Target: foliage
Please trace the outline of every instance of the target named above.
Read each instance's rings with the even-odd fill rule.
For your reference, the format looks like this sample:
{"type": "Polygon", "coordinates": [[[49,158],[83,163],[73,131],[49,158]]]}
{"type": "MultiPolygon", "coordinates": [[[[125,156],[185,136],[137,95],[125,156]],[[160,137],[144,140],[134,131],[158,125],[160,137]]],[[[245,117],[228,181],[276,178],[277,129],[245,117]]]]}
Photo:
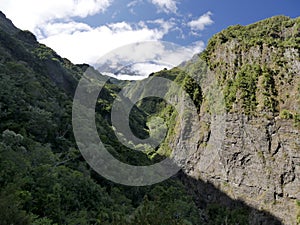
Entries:
{"type": "MultiPolygon", "coordinates": [[[[113,184],[96,174],[89,167],[85,162],[76,147],[71,127],[72,96],[78,80],[82,75],[85,65],[75,66],[67,60],[60,57],[52,50],[43,45],[38,44],[29,32],[20,32],[15,35],[7,33],[0,29],[0,121],[0,225],[19,224],[49,225],[66,224],[70,225],[85,224],[134,224],[135,218],[142,218],[141,209],[147,206],[146,196],[152,196],[149,201],[154,213],[164,210],[165,218],[172,218],[175,211],[182,215],[181,219],[196,224],[199,219],[195,205],[177,178],[151,187],[137,188],[113,184]],[[163,209],[165,203],[171,210],[163,209]]],[[[111,109],[111,105],[121,86],[108,82],[99,96],[96,108],[96,122],[99,135],[113,155],[122,161],[135,165],[147,165],[152,164],[152,160],[144,153],[129,149],[123,146],[118,142],[113,130],[108,116],[111,109]]],[[[135,107],[132,111],[130,120],[134,133],[138,133],[145,137],[149,134],[146,125],[147,113],[135,107]]],[[[150,219],[155,220],[156,216],[153,212],[150,219]]],[[[172,224],[173,220],[166,220],[166,224],[172,224]]]]}
{"type": "MultiPolygon", "coordinates": [[[[247,26],[235,25],[228,28],[213,36],[209,41],[207,48],[200,54],[200,58],[204,60],[212,72],[217,75],[217,79],[224,91],[225,103],[227,111],[234,111],[242,109],[245,114],[254,114],[261,111],[265,114],[273,114],[278,115],[282,107],[289,107],[285,104],[286,98],[282,96],[284,92],[281,85],[291,85],[297,81],[288,57],[286,52],[298,52],[299,48],[299,34],[300,18],[291,19],[285,16],[275,16],[247,26]],[[249,88],[243,88],[248,84],[249,88]],[[278,103],[280,98],[282,104],[278,103]],[[254,69],[259,66],[259,70],[254,69]]],[[[287,104],[291,104],[289,100],[287,104]]]]}
{"type": "Polygon", "coordinates": [[[188,76],[186,76],[183,81],[183,84],[182,84],[185,91],[187,92],[194,103],[199,113],[202,100],[203,100],[201,87],[197,84],[195,80],[188,76]]]}
{"type": "Polygon", "coordinates": [[[255,111],[257,104],[256,96],[257,84],[258,78],[261,72],[260,66],[255,65],[249,65],[249,64],[241,67],[240,71],[239,71],[234,79],[229,79],[226,84],[224,89],[224,93],[225,103],[227,110],[231,109],[234,102],[237,101],[241,102],[243,111],[244,110],[245,114],[249,114],[255,111]]]}
{"type": "Polygon", "coordinates": [[[168,187],[161,186],[157,186],[147,195],[145,197],[142,204],[138,207],[133,217],[132,224],[172,224],[176,225],[191,224],[199,224],[200,222],[197,211],[193,205],[187,203],[192,201],[192,199],[184,194],[184,193],[173,184],[172,186],[168,187]],[[170,196],[174,196],[171,199],[170,196]]]}
{"type": "Polygon", "coordinates": [[[287,110],[285,109],[280,112],[280,117],[283,119],[292,119],[293,118],[293,114],[287,110]]]}
{"type": "Polygon", "coordinates": [[[207,208],[207,212],[209,219],[209,225],[214,225],[233,224],[238,224],[245,225],[249,224],[249,212],[246,210],[242,208],[238,209],[231,209],[224,206],[221,206],[217,204],[210,204],[207,208]]]}
{"type": "Polygon", "coordinates": [[[297,210],[296,221],[297,225],[300,224],[300,201],[298,200],[296,200],[296,206],[297,210]]]}
{"type": "Polygon", "coordinates": [[[201,56],[204,59],[208,62],[210,58],[211,53],[215,50],[217,45],[223,44],[232,40],[237,41],[243,45],[244,50],[248,50],[252,46],[260,46],[264,45],[273,46],[292,47],[299,48],[299,39],[297,39],[299,35],[299,28],[297,31],[297,27],[299,27],[299,18],[294,19],[284,16],[276,16],[247,26],[243,26],[239,25],[231,26],[219,33],[213,36],[209,41],[207,48],[201,56]],[[283,37],[281,31],[289,28],[293,28],[294,32],[292,32],[287,36],[283,37]]]}
{"type": "Polygon", "coordinates": [[[263,68],[262,74],[263,80],[262,79],[262,84],[264,99],[264,106],[272,112],[274,112],[273,113],[278,111],[278,102],[276,98],[278,94],[278,93],[275,87],[275,81],[273,76],[274,76],[273,72],[266,68],[263,68]]]}

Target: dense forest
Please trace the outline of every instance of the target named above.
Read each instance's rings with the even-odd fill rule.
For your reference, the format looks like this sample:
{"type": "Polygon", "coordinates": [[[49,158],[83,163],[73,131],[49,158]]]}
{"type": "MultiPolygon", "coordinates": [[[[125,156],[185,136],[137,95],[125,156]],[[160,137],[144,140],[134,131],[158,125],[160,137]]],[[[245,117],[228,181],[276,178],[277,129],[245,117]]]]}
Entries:
{"type": "MultiPolygon", "coordinates": [[[[216,202],[200,204],[181,177],[186,176],[183,171],[161,183],[143,187],[130,187],[113,183],[100,176],[85,162],[75,142],[72,127],[72,106],[73,96],[78,82],[89,65],[74,65],[68,60],[59,56],[53,50],[38,42],[30,32],[17,29],[2,13],[0,19],[0,174],[0,225],[23,224],[43,225],[66,224],[70,225],[99,224],[165,225],[186,224],[248,224],[251,209],[242,203],[234,207],[228,207],[216,202]]],[[[277,71],[255,65],[245,66],[233,77],[234,72],[223,73],[222,66],[226,66],[223,61],[211,60],[215,57],[214,46],[220,43],[225,43],[233,38],[241,39],[246,45],[239,45],[246,51],[249,46],[261,45],[292,47],[299,50],[300,42],[299,32],[300,26],[299,20],[290,20],[284,17],[268,20],[248,27],[234,26],[213,37],[203,53],[195,57],[206,61],[209,68],[205,68],[196,59],[181,65],[190,73],[196,74],[201,81],[205,69],[221,68],[219,81],[225,91],[225,103],[227,112],[241,110],[248,115],[254,115],[257,111],[257,104],[266,111],[294,121],[296,127],[300,125],[300,113],[280,107],[288,96],[279,99],[278,90],[275,90],[273,74],[277,71]],[[283,41],[276,38],[282,26],[290,27],[295,25],[298,33],[291,34],[291,38],[283,41]],[[261,99],[257,99],[255,93],[258,79],[262,80],[261,85],[264,89],[261,99]]],[[[170,128],[165,141],[155,152],[144,153],[131,150],[119,143],[114,133],[109,116],[111,111],[111,105],[124,82],[111,79],[104,87],[99,95],[96,107],[96,124],[102,141],[113,156],[124,162],[134,165],[150,165],[169,155],[169,149],[163,146],[173,138],[176,114],[173,108],[164,102],[153,98],[141,102],[133,108],[130,117],[130,126],[137,136],[144,138],[149,135],[148,120],[153,115],[160,116],[170,128]]],[[[175,68],[153,74],[149,77],[163,77],[173,80],[184,88],[199,109],[205,101],[201,87],[181,69],[175,68]]],[[[282,77],[283,82],[288,82],[289,77],[282,77]]],[[[278,63],[285,63],[278,59],[278,63]]]]}
{"type": "MultiPolygon", "coordinates": [[[[175,177],[163,183],[147,187],[128,187],[112,183],[101,177],[91,170],[80,154],[73,137],[71,120],[72,98],[78,81],[88,65],[73,65],[66,59],[61,58],[51,49],[37,42],[35,38],[30,32],[19,30],[1,14],[0,38],[1,76],[0,82],[1,110],[0,175],[0,225],[21,224],[158,224],[198,224],[200,220],[198,211],[191,197],[187,193],[179,179],[175,177]]],[[[105,129],[105,136],[100,136],[115,156],[134,164],[148,164],[152,161],[145,155],[130,151],[118,143],[107,118],[110,108],[110,104],[119,88],[116,84],[108,83],[100,94],[97,109],[97,123],[98,129],[105,129]]],[[[133,123],[140,126],[136,129],[143,130],[143,112],[132,117],[133,123]]]]}

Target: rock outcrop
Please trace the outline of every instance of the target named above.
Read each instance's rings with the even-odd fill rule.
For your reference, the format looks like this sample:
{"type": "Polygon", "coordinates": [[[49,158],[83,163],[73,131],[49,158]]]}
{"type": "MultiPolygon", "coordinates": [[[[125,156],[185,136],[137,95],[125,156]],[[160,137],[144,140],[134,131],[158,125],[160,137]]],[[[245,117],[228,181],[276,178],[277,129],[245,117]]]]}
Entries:
{"type": "MultiPolygon", "coordinates": [[[[192,178],[210,183],[234,199],[240,200],[255,208],[269,212],[281,220],[285,224],[299,224],[300,176],[300,128],[299,124],[300,106],[300,18],[295,19],[279,16],[246,27],[236,26],[223,31],[213,37],[204,53],[200,57],[198,62],[187,63],[184,68],[197,76],[197,71],[192,69],[204,59],[211,71],[202,76],[201,84],[206,84],[207,80],[214,78],[215,84],[222,94],[220,102],[222,110],[214,113],[213,109],[220,106],[213,105],[209,97],[210,92],[206,85],[202,85],[204,100],[201,106],[199,117],[200,125],[199,132],[190,131],[189,135],[182,136],[183,131],[175,132],[170,144],[176,153],[190,149],[190,155],[175,155],[175,160],[183,166],[183,171],[192,178]],[[199,140],[195,146],[195,139],[199,140]]],[[[204,191],[201,196],[207,196],[201,201],[214,202],[221,202],[220,198],[204,191]]],[[[258,224],[259,215],[252,215],[249,220],[249,224],[258,224]]],[[[180,127],[193,127],[197,125],[190,120],[189,126],[184,125],[180,127]]],[[[272,224],[266,220],[263,224],[272,224]]],[[[193,186],[196,194],[197,185],[193,186]]]]}

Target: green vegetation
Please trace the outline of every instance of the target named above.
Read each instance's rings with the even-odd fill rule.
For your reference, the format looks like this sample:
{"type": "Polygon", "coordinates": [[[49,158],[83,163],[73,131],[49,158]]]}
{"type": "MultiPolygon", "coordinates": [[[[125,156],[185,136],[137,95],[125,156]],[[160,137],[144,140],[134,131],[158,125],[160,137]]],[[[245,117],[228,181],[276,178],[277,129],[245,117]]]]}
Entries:
{"type": "MultiPolygon", "coordinates": [[[[282,108],[290,107],[291,102],[298,99],[288,99],[289,96],[284,96],[285,90],[281,88],[285,85],[292,86],[299,81],[291,65],[291,58],[287,58],[287,54],[293,54],[299,51],[300,35],[299,29],[300,23],[300,18],[291,19],[284,16],[277,16],[246,26],[237,25],[230,27],[215,35],[211,38],[205,51],[199,56],[205,61],[212,72],[216,74],[218,82],[224,91],[225,104],[227,112],[239,111],[242,109],[245,114],[253,115],[258,113],[278,115],[282,108]]],[[[296,90],[290,89],[294,97],[296,90]]]]}
{"type": "Polygon", "coordinates": [[[296,200],[297,213],[296,217],[296,221],[297,225],[300,224],[300,201],[298,200],[296,200]]]}
{"type": "Polygon", "coordinates": [[[250,47],[255,46],[262,46],[263,45],[277,47],[293,47],[299,49],[300,38],[299,28],[300,18],[291,19],[285,16],[276,16],[247,26],[243,26],[239,25],[231,26],[219,33],[215,35],[210,39],[207,47],[201,57],[208,62],[211,60],[211,54],[217,49],[216,46],[226,43],[230,41],[234,40],[241,44],[242,50],[247,51],[250,47]],[[283,37],[281,32],[286,29],[291,29],[287,36],[283,37]]]}
{"type": "Polygon", "coordinates": [[[294,122],[294,126],[296,127],[300,127],[300,114],[296,112],[297,113],[290,112],[289,110],[283,109],[280,113],[279,117],[283,119],[292,120],[292,118],[294,122]]]}
{"type": "Polygon", "coordinates": [[[39,224],[43,222],[51,224],[99,224],[136,224],[134,221],[138,220],[145,221],[147,216],[139,213],[143,207],[151,207],[152,216],[148,219],[155,221],[160,212],[169,220],[170,225],[174,219],[173,214],[178,213],[177,221],[186,220],[196,225],[199,221],[196,208],[192,203],[192,199],[185,193],[184,189],[178,180],[171,180],[163,184],[147,188],[126,188],[121,186],[100,184],[95,181],[91,176],[89,171],[84,162],[76,160],[78,153],[74,148],[69,154],[67,160],[60,159],[58,154],[54,154],[49,146],[44,146],[10,130],[5,130],[2,135],[2,140],[0,144],[1,160],[0,158],[1,172],[1,183],[0,206],[1,224],[39,224]],[[145,200],[148,194],[150,200],[145,200]],[[163,203],[165,207],[161,207],[163,203]]]}
{"type": "Polygon", "coordinates": [[[275,87],[275,81],[273,76],[274,76],[273,72],[267,69],[268,68],[263,68],[262,75],[263,79],[262,80],[263,96],[264,95],[263,103],[265,107],[265,109],[269,109],[270,111],[274,113],[278,111],[277,106],[278,108],[278,102],[276,98],[278,94],[278,93],[275,87]]]}
{"type": "Polygon", "coordinates": [[[280,117],[283,119],[292,119],[293,118],[293,114],[287,110],[285,109],[280,112],[280,117]]]}
{"type": "Polygon", "coordinates": [[[249,114],[255,111],[257,105],[256,94],[258,78],[261,72],[260,66],[254,65],[248,65],[243,66],[237,74],[234,80],[229,80],[225,86],[224,90],[224,94],[226,109],[229,110],[231,109],[234,102],[237,101],[241,101],[243,110],[244,110],[245,114],[249,114]]]}
{"type": "Polygon", "coordinates": [[[189,76],[187,75],[184,79],[182,84],[184,89],[189,95],[198,110],[198,112],[200,111],[200,107],[203,99],[201,87],[197,84],[195,80],[194,80],[189,76]]]}
{"type": "Polygon", "coordinates": [[[300,114],[299,113],[295,113],[293,117],[294,117],[294,124],[296,127],[300,127],[300,114]]]}
{"type": "Polygon", "coordinates": [[[207,224],[211,225],[215,225],[232,224],[239,224],[244,225],[249,224],[249,213],[247,210],[240,208],[242,209],[232,209],[216,204],[210,204],[207,209],[209,218],[214,218],[207,224]]]}
{"type": "MultiPolygon", "coordinates": [[[[156,224],[156,220],[162,220],[166,224],[200,224],[200,219],[197,208],[177,177],[160,184],[147,187],[127,187],[111,183],[98,175],[88,166],[77,149],[73,136],[71,123],[72,95],[78,81],[87,65],[73,65],[67,60],[60,57],[52,50],[43,45],[38,44],[30,33],[26,32],[10,35],[0,29],[0,117],[1,121],[0,128],[0,225],[21,224],[45,225],[78,224],[156,224]]],[[[120,88],[119,86],[108,82],[100,93],[96,108],[96,122],[99,136],[114,156],[122,161],[135,165],[148,165],[153,163],[149,157],[141,152],[129,149],[121,145],[116,138],[110,124],[109,114],[111,109],[111,104],[120,88]]],[[[131,111],[130,121],[133,132],[145,137],[149,134],[146,125],[146,113],[136,107],[131,111]]]]}

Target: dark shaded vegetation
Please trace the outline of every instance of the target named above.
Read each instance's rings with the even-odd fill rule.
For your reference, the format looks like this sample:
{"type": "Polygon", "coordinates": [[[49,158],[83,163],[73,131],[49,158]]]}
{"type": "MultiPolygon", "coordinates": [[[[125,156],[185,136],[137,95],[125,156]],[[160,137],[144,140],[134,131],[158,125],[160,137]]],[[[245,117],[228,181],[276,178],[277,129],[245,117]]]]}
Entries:
{"type": "Polygon", "coordinates": [[[222,192],[217,189],[212,183],[194,179],[190,177],[183,173],[179,173],[180,178],[187,188],[187,191],[192,195],[195,202],[201,213],[202,221],[204,221],[204,224],[212,225],[235,224],[250,224],[273,225],[278,225],[282,224],[280,220],[276,218],[269,213],[262,210],[258,210],[247,205],[241,201],[232,199],[222,192]]]}

